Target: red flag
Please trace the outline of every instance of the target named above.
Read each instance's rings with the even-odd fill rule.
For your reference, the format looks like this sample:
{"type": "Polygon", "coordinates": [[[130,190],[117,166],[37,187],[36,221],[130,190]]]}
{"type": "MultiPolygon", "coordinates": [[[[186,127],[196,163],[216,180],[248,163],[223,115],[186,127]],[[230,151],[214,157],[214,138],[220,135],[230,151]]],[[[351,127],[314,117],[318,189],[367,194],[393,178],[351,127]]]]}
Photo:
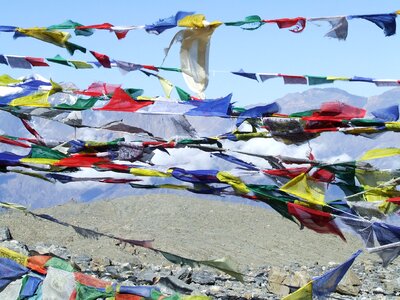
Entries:
{"type": "Polygon", "coordinates": [[[176,147],[176,143],[172,141],[171,142],[167,142],[161,141],[163,142],[153,141],[145,141],[141,144],[145,147],[152,147],[150,146],[157,147],[170,148],[174,148],[176,147]]]}
{"type": "Polygon", "coordinates": [[[138,110],[143,107],[153,104],[153,101],[136,101],[122,89],[121,88],[117,88],[114,94],[110,100],[106,105],[101,108],[93,109],[96,110],[118,111],[133,112],[134,112],[138,110]]]}
{"type": "Polygon", "coordinates": [[[45,66],[50,66],[45,62],[44,58],[25,57],[25,61],[26,59],[31,65],[36,67],[45,66]]]}
{"type": "Polygon", "coordinates": [[[400,205],[400,197],[396,197],[387,199],[386,198],[386,202],[390,202],[395,204],[400,205]]]}
{"type": "Polygon", "coordinates": [[[94,97],[98,97],[115,93],[116,89],[121,87],[121,85],[111,84],[100,82],[95,82],[90,85],[87,90],[81,91],[76,91],[73,93],[94,97]]]}
{"type": "Polygon", "coordinates": [[[309,169],[310,168],[303,167],[299,167],[297,168],[291,168],[281,169],[267,170],[263,170],[263,173],[270,175],[279,176],[283,177],[294,178],[303,173],[306,173],[309,169]]]}
{"type": "Polygon", "coordinates": [[[35,137],[41,145],[45,145],[45,142],[44,144],[43,139],[39,133],[32,127],[30,125],[27,121],[21,118],[20,119],[24,126],[31,134],[35,136],[35,137]]]}
{"type": "Polygon", "coordinates": [[[268,23],[276,23],[280,29],[283,28],[289,28],[295,26],[295,28],[289,30],[293,32],[298,33],[304,30],[306,26],[306,19],[303,17],[298,17],[296,18],[286,18],[270,20],[263,20],[263,22],[268,23]]]}
{"type": "Polygon", "coordinates": [[[366,115],[366,110],[356,107],[338,101],[336,102],[327,102],[322,104],[320,109],[312,114],[312,116],[308,117],[303,117],[302,120],[319,121],[317,120],[325,121],[323,120],[330,121],[335,121],[337,122],[343,120],[350,120],[354,118],[362,118],[366,115]]]}
{"type": "Polygon", "coordinates": [[[97,164],[101,163],[105,163],[109,162],[108,158],[91,156],[89,155],[82,155],[78,154],[70,157],[64,158],[54,164],[54,165],[58,166],[73,167],[91,167],[97,164]]]}
{"type": "Polygon", "coordinates": [[[99,53],[94,51],[90,51],[90,52],[98,61],[103,67],[107,68],[111,68],[111,63],[109,57],[107,55],[99,53]]]}
{"type": "Polygon", "coordinates": [[[96,167],[101,169],[114,171],[117,172],[129,173],[130,167],[125,165],[116,164],[112,163],[104,163],[96,165],[96,167]]]}
{"type": "Polygon", "coordinates": [[[151,65],[141,65],[143,68],[155,71],[159,72],[158,71],[160,70],[156,67],[151,65]]]}
{"type": "Polygon", "coordinates": [[[283,77],[284,83],[285,84],[307,84],[307,78],[304,76],[293,75],[289,75],[279,74],[280,77],[283,77]]]}
{"type": "Polygon", "coordinates": [[[105,288],[112,285],[112,283],[97,278],[90,275],[79,272],[74,272],[74,275],[75,281],[79,282],[80,284],[92,287],[99,288],[105,288]]]}
{"type": "Polygon", "coordinates": [[[87,29],[104,29],[109,30],[110,28],[114,26],[115,25],[113,25],[109,23],[105,23],[101,24],[92,25],[84,26],[78,26],[74,28],[80,30],[87,29]]]}
{"type": "Polygon", "coordinates": [[[316,232],[325,234],[330,233],[337,235],[344,241],[347,241],[334,221],[333,216],[329,213],[324,212],[306,207],[288,202],[288,212],[299,220],[299,222],[308,228],[316,232]]]}
{"type": "Polygon", "coordinates": [[[42,255],[38,255],[36,256],[32,256],[28,257],[28,261],[27,266],[28,268],[41,274],[47,274],[47,269],[45,266],[46,262],[52,258],[51,256],[42,255]]]}
{"type": "Polygon", "coordinates": [[[319,169],[313,173],[311,177],[317,180],[317,181],[330,183],[331,182],[335,179],[335,174],[327,170],[323,169],[319,169]]]}
{"type": "Polygon", "coordinates": [[[0,136],[0,143],[3,143],[7,144],[21,147],[26,148],[30,148],[30,146],[26,144],[22,143],[12,139],[10,139],[6,137],[2,136],[0,136]]]}
{"type": "Polygon", "coordinates": [[[130,31],[128,30],[115,30],[114,32],[117,37],[119,40],[125,38],[127,34],[130,31]]]}

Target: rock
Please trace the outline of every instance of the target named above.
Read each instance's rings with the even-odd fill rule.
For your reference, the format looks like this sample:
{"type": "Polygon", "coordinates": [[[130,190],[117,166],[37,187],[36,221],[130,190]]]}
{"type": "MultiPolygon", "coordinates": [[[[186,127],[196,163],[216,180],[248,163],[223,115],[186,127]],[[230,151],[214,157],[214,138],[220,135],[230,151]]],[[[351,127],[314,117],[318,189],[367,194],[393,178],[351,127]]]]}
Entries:
{"type": "Polygon", "coordinates": [[[98,267],[102,266],[104,267],[112,265],[112,263],[110,259],[106,257],[96,257],[92,259],[91,264],[92,267],[98,267]]]}
{"type": "Polygon", "coordinates": [[[173,273],[175,277],[176,277],[181,280],[186,282],[187,284],[190,279],[191,281],[192,270],[191,268],[187,266],[182,266],[184,267],[181,267],[176,271],[173,273]]]}
{"type": "Polygon", "coordinates": [[[137,276],[138,283],[143,284],[153,284],[155,280],[154,280],[157,276],[157,274],[152,270],[143,270],[143,271],[138,273],[137,276]]]}
{"type": "Polygon", "coordinates": [[[0,227],[0,242],[3,241],[7,241],[12,239],[12,237],[10,231],[8,227],[0,227]]]}
{"type": "Polygon", "coordinates": [[[376,294],[385,294],[385,292],[383,288],[382,287],[378,287],[374,289],[373,288],[373,293],[376,294]]]}
{"type": "Polygon", "coordinates": [[[387,294],[395,294],[400,292],[400,278],[395,278],[395,279],[384,282],[384,287],[387,294]]]}
{"type": "Polygon", "coordinates": [[[217,293],[221,292],[222,288],[221,286],[213,285],[215,286],[211,286],[209,289],[210,293],[216,294],[217,293]]]}
{"type": "Polygon", "coordinates": [[[306,271],[302,270],[303,271],[297,271],[292,274],[289,274],[285,279],[283,282],[283,284],[290,287],[290,288],[294,288],[297,289],[307,284],[311,279],[311,278],[306,271]]]}
{"type": "Polygon", "coordinates": [[[104,268],[105,270],[106,275],[108,275],[112,278],[118,278],[120,273],[120,271],[117,266],[107,266],[104,268]]]}
{"type": "Polygon", "coordinates": [[[14,240],[9,240],[1,242],[0,241],[0,246],[3,247],[7,248],[11,250],[19,253],[24,255],[28,255],[29,253],[28,247],[24,244],[18,241],[14,240]]]}
{"type": "Polygon", "coordinates": [[[287,272],[275,267],[272,267],[269,272],[268,275],[268,280],[267,289],[272,293],[281,297],[288,295],[290,292],[290,290],[288,286],[283,285],[283,283],[288,275],[288,273],[287,272]]]}
{"type": "Polygon", "coordinates": [[[68,260],[70,257],[71,259],[71,254],[69,250],[68,250],[64,247],[52,244],[49,244],[41,243],[36,245],[35,245],[33,249],[39,253],[42,254],[47,254],[51,253],[63,259],[68,260]]]}
{"type": "Polygon", "coordinates": [[[120,265],[120,271],[123,272],[129,272],[133,270],[133,265],[130,263],[124,263],[120,265]]]}
{"type": "Polygon", "coordinates": [[[338,285],[336,291],[341,294],[346,295],[357,296],[359,293],[361,288],[361,284],[362,284],[360,280],[354,271],[350,269],[345,275],[338,285]]]}
{"type": "Polygon", "coordinates": [[[92,260],[92,258],[90,256],[86,255],[76,255],[78,256],[74,256],[73,259],[74,263],[76,263],[82,270],[84,269],[88,269],[90,268],[90,264],[92,260]]]}
{"type": "Polygon", "coordinates": [[[369,261],[365,261],[364,264],[364,268],[366,273],[370,273],[374,271],[375,269],[375,267],[372,262],[368,260],[369,261]]]}
{"type": "Polygon", "coordinates": [[[257,273],[254,277],[253,281],[256,286],[263,287],[266,285],[267,281],[267,279],[268,273],[264,271],[257,273]]]}
{"type": "Polygon", "coordinates": [[[212,273],[208,271],[202,270],[198,271],[193,271],[191,279],[193,280],[191,281],[202,285],[213,285],[215,282],[215,275],[212,273]]]}
{"type": "Polygon", "coordinates": [[[180,280],[174,276],[170,276],[166,277],[161,277],[157,285],[157,286],[164,287],[164,290],[169,291],[167,292],[171,294],[175,292],[176,292],[184,294],[190,294],[193,292],[194,288],[181,280],[180,280]]]}

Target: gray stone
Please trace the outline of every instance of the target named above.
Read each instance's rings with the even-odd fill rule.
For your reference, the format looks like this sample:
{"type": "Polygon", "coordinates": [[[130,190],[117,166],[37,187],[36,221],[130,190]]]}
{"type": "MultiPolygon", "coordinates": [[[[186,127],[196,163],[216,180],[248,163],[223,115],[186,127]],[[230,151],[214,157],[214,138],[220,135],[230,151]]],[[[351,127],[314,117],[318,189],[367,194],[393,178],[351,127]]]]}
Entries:
{"type": "Polygon", "coordinates": [[[311,279],[311,278],[309,275],[306,271],[302,270],[303,271],[297,271],[293,273],[288,275],[283,282],[283,284],[290,287],[290,288],[294,288],[297,289],[307,284],[311,279]]]}
{"type": "Polygon", "coordinates": [[[10,231],[8,227],[0,227],[0,241],[7,241],[12,239],[12,237],[10,231]]]}
{"type": "Polygon", "coordinates": [[[81,269],[88,269],[90,268],[90,264],[92,260],[92,258],[90,256],[86,255],[76,255],[78,256],[74,256],[72,260],[73,260],[73,262],[77,264],[81,269]]]}
{"type": "Polygon", "coordinates": [[[120,271],[123,272],[131,272],[133,269],[133,265],[130,263],[124,263],[120,265],[120,271]]]}
{"type": "Polygon", "coordinates": [[[100,266],[104,267],[112,265],[112,263],[110,259],[106,257],[94,257],[91,262],[91,266],[94,267],[100,267],[100,266]]]}
{"type": "Polygon", "coordinates": [[[191,281],[202,285],[211,285],[215,284],[215,276],[213,273],[203,270],[199,270],[201,271],[193,271],[191,279],[193,280],[191,281]]]}
{"type": "Polygon", "coordinates": [[[190,294],[193,292],[194,288],[188,284],[179,279],[174,276],[169,276],[165,277],[161,277],[156,285],[162,287],[170,293],[177,292],[183,294],[190,294]]]}
{"type": "Polygon", "coordinates": [[[92,261],[92,257],[91,257],[87,255],[83,254],[84,255],[75,255],[73,259],[76,262],[90,263],[92,261]]]}
{"type": "Polygon", "coordinates": [[[173,273],[175,277],[186,282],[188,281],[192,274],[192,270],[191,268],[187,266],[182,266],[184,267],[181,267],[173,273]]]}
{"type": "Polygon", "coordinates": [[[361,281],[357,275],[354,271],[350,269],[345,275],[338,285],[336,291],[341,294],[345,295],[349,295],[356,296],[359,294],[361,287],[361,281]]]}
{"type": "Polygon", "coordinates": [[[29,253],[28,249],[26,245],[18,241],[14,240],[9,240],[1,242],[0,241],[0,246],[3,247],[7,248],[11,250],[19,253],[24,255],[28,255],[29,253]]]}
{"type": "Polygon", "coordinates": [[[267,287],[268,291],[280,297],[284,297],[290,293],[290,291],[289,287],[284,285],[283,283],[288,275],[289,274],[285,271],[275,267],[272,267],[269,272],[268,275],[268,282],[267,287]]]}
{"type": "Polygon", "coordinates": [[[394,278],[396,279],[389,280],[384,282],[384,287],[387,294],[393,294],[400,293],[400,278],[394,278]]]}
{"type": "Polygon", "coordinates": [[[257,273],[254,277],[252,283],[253,281],[256,286],[260,286],[261,287],[266,285],[267,281],[268,272],[267,274],[264,270],[263,272],[257,273]]]}
{"type": "Polygon", "coordinates": [[[385,292],[383,288],[382,287],[378,287],[374,289],[373,288],[373,293],[376,294],[385,294],[385,292]]]}
{"type": "Polygon", "coordinates": [[[153,284],[155,280],[156,277],[157,279],[157,274],[152,270],[143,270],[143,271],[138,273],[137,275],[137,279],[140,284],[153,284]]]}
{"type": "Polygon", "coordinates": [[[47,254],[51,253],[63,259],[67,260],[71,258],[71,254],[70,251],[65,248],[65,247],[52,244],[38,243],[40,244],[35,245],[33,249],[37,251],[38,253],[43,254],[47,254]]]}
{"type": "Polygon", "coordinates": [[[120,273],[120,271],[117,266],[107,266],[103,269],[105,269],[105,273],[113,278],[118,278],[120,273]]]}

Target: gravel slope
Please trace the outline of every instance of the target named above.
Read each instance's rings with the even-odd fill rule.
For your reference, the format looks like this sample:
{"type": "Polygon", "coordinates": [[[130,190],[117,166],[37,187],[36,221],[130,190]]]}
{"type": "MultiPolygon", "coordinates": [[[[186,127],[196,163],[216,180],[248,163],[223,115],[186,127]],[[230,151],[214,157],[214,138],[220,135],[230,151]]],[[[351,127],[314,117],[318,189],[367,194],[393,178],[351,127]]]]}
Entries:
{"type": "MultiPolygon", "coordinates": [[[[347,244],[337,236],[317,234],[307,229],[301,230],[293,223],[281,217],[276,213],[259,207],[171,195],[149,195],[86,203],[70,203],[50,208],[35,211],[47,214],[73,224],[130,239],[154,239],[154,247],[191,258],[204,260],[229,256],[237,263],[240,268],[255,267],[266,264],[278,266],[296,262],[302,265],[311,265],[316,263],[326,266],[330,261],[339,263],[345,260],[356,250],[362,248],[362,242],[357,238],[346,233],[347,244]]],[[[76,234],[72,228],[37,219],[19,212],[11,212],[0,215],[0,226],[8,226],[14,238],[31,246],[41,242],[65,246],[74,254],[86,254],[99,257],[107,257],[112,260],[128,262],[138,260],[147,263],[167,263],[161,256],[145,249],[118,244],[113,240],[104,237],[97,240],[83,238],[76,234]]],[[[378,260],[378,256],[368,256],[369,259],[378,260]]],[[[360,259],[367,258],[367,254],[363,254],[360,259]]]]}

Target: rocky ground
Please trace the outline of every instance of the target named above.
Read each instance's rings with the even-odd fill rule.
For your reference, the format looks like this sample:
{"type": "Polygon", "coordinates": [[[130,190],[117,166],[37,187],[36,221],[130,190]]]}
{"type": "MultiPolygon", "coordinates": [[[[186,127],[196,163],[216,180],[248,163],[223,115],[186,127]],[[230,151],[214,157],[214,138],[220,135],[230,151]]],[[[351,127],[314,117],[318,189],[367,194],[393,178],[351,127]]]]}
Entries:
{"type": "MultiPolygon", "coordinates": [[[[362,248],[360,240],[346,233],[347,244],[334,236],[317,234],[306,229],[301,231],[293,224],[270,211],[258,207],[215,201],[203,200],[167,195],[148,195],[140,197],[94,202],[87,204],[71,203],[35,212],[49,214],[69,223],[130,239],[154,239],[154,247],[190,258],[204,260],[230,256],[237,264],[239,269],[245,276],[244,284],[217,270],[206,267],[192,267],[173,265],[160,255],[150,250],[132,246],[104,237],[95,240],[82,238],[73,229],[32,217],[19,212],[4,213],[0,215],[0,246],[27,254],[32,250],[42,253],[49,252],[72,261],[84,272],[106,280],[117,281],[126,285],[155,284],[165,293],[206,294],[215,299],[278,299],[305,284],[314,276],[320,275],[345,260],[358,249],[362,248]]],[[[381,265],[377,256],[362,254],[357,260],[335,294],[330,295],[332,299],[400,299],[400,265],[398,260],[385,269],[381,265]]]]}

